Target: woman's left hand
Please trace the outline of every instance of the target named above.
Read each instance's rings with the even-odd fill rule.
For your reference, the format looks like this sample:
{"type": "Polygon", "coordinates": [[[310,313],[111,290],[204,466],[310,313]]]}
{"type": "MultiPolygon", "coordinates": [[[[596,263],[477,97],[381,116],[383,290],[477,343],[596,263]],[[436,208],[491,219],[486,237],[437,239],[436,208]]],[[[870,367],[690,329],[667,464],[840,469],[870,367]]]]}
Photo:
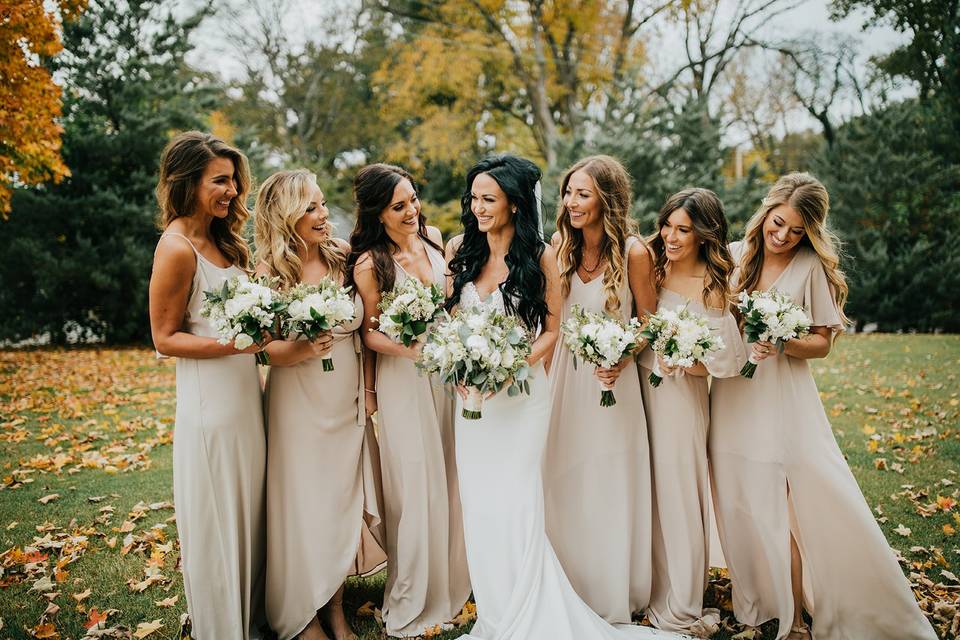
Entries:
{"type": "Polygon", "coordinates": [[[776,356],[777,352],[776,346],[772,343],[765,341],[758,341],[753,343],[752,350],[753,357],[752,360],[757,363],[769,357],[776,356]]]}

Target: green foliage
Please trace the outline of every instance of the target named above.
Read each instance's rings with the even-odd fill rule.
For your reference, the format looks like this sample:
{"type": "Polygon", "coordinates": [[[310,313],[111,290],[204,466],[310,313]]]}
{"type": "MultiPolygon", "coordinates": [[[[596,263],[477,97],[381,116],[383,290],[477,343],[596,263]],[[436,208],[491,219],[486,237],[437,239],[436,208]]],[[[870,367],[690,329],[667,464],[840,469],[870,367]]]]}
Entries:
{"type": "Polygon", "coordinates": [[[960,330],[960,300],[955,293],[960,286],[960,259],[952,249],[960,239],[960,166],[940,154],[942,129],[937,106],[917,101],[905,101],[856,119],[839,128],[836,143],[819,158],[817,172],[831,193],[833,224],[846,243],[848,259],[844,262],[851,288],[847,314],[861,322],[877,321],[883,329],[960,330]]]}
{"type": "Polygon", "coordinates": [[[54,343],[64,343],[68,326],[117,344],[148,340],[147,290],[153,246],[156,240],[154,189],[159,154],[171,131],[205,127],[200,114],[213,103],[208,79],[190,70],[183,60],[191,47],[188,36],[206,15],[203,11],[183,20],[164,10],[160,0],[112,0],[95,3],[76,21],[64,25],[65,54],[54,61],[55,69],[69,88],[64,99],[65,127],[63,154],[73,176],[59,185],[15,191],[11,220],[0,223],[0,281],[0,305],[9,311],[0,318],[0,337],[20,339],[49,332],[54,343]]]}

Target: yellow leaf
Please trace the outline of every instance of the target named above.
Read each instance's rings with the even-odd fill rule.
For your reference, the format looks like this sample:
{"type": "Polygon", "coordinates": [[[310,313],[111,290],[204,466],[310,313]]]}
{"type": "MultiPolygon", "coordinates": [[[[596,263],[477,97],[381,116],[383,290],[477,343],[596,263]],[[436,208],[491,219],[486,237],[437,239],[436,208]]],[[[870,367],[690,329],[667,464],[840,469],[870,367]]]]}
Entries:
{"type": "Polygon", "coordinates": [[[955,533],[955,529],[952,525],[948,524],[944,524],[942,528],[943,533],[948,536],[953,536],[955,533]]]}
{"type": "Polygon", "coordinates": [[[868,424],[865,424],[862,428],[862,432],[866,435],[871,435],[875,433],[876,433],[876,429],[868,424]]]}
{"type": "Polygon", "coordinates": [[[45,505],[52,501],[57,499],[60,497],[59,494],[53,493],[55,494],[50,494],[45,496],[38,499],[38,503],[39,502],[45,505]]]}
{"type": "Polygon", "coordinates": [[[169,608],[174,607],[180,595],[175,595],[168,598],[157,601],[155,601],[155,605],[162,608],[169,608]]]}
{"type": "Polygon", "coordinates": [[[79,603],[88,598],[92,594],[92,590],[89,588],[79,593],[73,594],[72,597],[79,603]]]}
{"type": "Polygon", "coordinates": [[[132,634],[134,638],[140,639],[145,638],[162,628],[162,623],[161,619],[157,619],[151,622],[139,623],[136,630],[132,634]]]}

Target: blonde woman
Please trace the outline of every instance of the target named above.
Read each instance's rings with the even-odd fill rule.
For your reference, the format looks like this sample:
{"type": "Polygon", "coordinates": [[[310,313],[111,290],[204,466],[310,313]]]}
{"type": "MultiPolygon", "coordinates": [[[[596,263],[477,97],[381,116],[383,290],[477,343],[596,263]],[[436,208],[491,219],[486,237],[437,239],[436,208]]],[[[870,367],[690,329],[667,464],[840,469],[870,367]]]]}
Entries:
{"type": "MultiPolygon", "coordinates": [[[[548,535],[574,589],[591,608],[611,623],[630,623],[631,614],[648,606],[651,582],[651,487],[647,429],[636,364],[630,356],[611,369],[574,368],[572,355],[559,339],[552,355],[551,376],[552,413],[544,463],[545,510],[548,535]],[[614,385],[617,404],[606,408],[600,406],[601,382],[614,385]]],[[[624,320],[656,310],[650,251],[637,235],[630,215],[631,191],[629,176],[621,164],[610,156],[592,156],[579,161],[566,172],[561,184],[562,199],[552,242],[558,254],[562,301],[561,322],[566,320],[574,303],[592,312],[609,314],[624,320]]]]}
{"type": "MultiPolygon", "coordinates": [[[[335,640],[356,640],[342,612],[343,581],[349,575],[379,570],[386,558],[367,528],[380,525],[372,453],[375,443],[372,430],[366,432],[367,419],[376,409],[374,396],[365,403],[364,368],[372,372],[372,358],[363,358],[359,330],[364,312],[359,297],[355,296],[356,320],[313,341],[274,341],[267,348],[272,363],[265,391],[268,432],[267,481],[267,537],[266,618],[281,639],[327,640],[318,612],[321,608],[335,640]],[[331,355],[335,369],[324,373],[321,357],[331,355]]],[[[332,236],[328,209],[315,175],[305,170],[275,172],[260,187],[255,207],[257,273],[277,278],[281,289],[301,283],[318,284],[326,277],[342,283],[348,243],[332,236]]]]}
{"type": "Polygon", "coordinates": [[[253,353],[263,348],[256,345],[242,351],[219,343],[210,321],[199,314],[205,291],[220,289],[227,278],[246,275],[249,259],[247,245],[240,233],[249,214],[245,206],[250,177],[246,156],[212,135],[194,131],[177,135],[162,152],[157,192],[163,233],[156,248],[149,290],[151,332],[157,353],[176,358],[177,404],[173,459],[173,485],[187,608],[192,620],[192,636],[198,640],[245,639],[256,636],[262,604],[264,536],[264,469],[266,452],[261,407],[260,382],[253,353]]]}
{"type": "Polygon", "coordinates": [[[810,174],[796,173],[780,177],[747,225],[744,240],[730,246],[737,268],[734,278],[736,292],[777,289],[804,307],[813,324],[809,336],[788,342],[783,353],[767,342],[753,343],[750,348],[759,365],[753,379],[734,377],[715,380],[711,393],[710,459],[720,537],[733,583],[733,608],[739,621],[755,626],[774,618],[780,619],[777,638],[831,640],[866,638],[874,640],[933,640],[936,636],[917,605],[910,587],[859,489],[834,438],[806,360],[826,357],[845,322],[843,308],[848,289],[839,265],[837,241],[826,225],[830,199],[824,186],[810,174]],[[812,630],[803,620],[803,609],[813,618],[812,630]]]}
{"type": "Polygon", "coordinates": [[[661,361],[658,366],[664,380],[654,389],[648,379],[658,360],[650,348],[642,351],[640,376],[649,429],[654,492],[653,543],[653,587],[647,615],[654,627],[708,638],[718,628],[718,610],[703,610],[703,597],[708,577],[712,513],[707,455],[707,436],[710,422],[707,375],[717,378],[736,376],[746,358],[737,322],[730,310],[728,280],[734,266],[728,250],[727,227],[723,205],[714,192],[701,188],[690,188],[669,197],[657,216],[657,234],[650,239],[659,306],[670,309],[684,307],[706,318],[711,330],[723,340],[726,347],[707,363],[676,371],[661,361]]]}

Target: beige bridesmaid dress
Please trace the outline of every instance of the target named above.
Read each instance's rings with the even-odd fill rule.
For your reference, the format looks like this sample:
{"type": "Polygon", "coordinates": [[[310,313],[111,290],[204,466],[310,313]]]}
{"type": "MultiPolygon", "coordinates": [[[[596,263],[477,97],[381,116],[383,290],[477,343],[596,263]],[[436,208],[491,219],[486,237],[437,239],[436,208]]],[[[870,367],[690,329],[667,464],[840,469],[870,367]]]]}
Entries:
{"type": "MultiPolygon", "coordinates": [[[[616,405],[607,408],[600,405],[601,389],[592,365],[580,363],[574,370],[572,354],[561,340],[557,340],[550,371],[552,405],[550,425],[543,466],[547,535],[567,576],[581,600],[610,623],[631,623],[631,613],[644,609],[649,601],[651,578],[651,490],[647,429],[636,366],[631,359],[614,386],[616,405]]],[[[560,319],[565,322],[574,303],[592,312],[603,313],[606,295],[601,276],[585,283],[574,273],[560,319]]],[[[630,320],[634,300],[626,277],[619,293],[621,318],[630,320]]],[[[637,238],[630,237],[625,252],[637,238]]]]}
{"type": "Polygon", "coordinates": [[[355,322],[335,330],[331,354],[336,369],[324,373],[321,358],[312,358],[288,367],[271,366],[264,394],[268,429],[267,472],[267,536],[266,613],[269,624],[282,640],[297,636],[337,591],[348,575],[367,575],[382,568],[387,558],[372,533],[380,530],[381,513],[378,498],[379,468],[373,431],[365,415],[359,329],[364,311],[357,295],[355,322]]]}
{"type": "MultiPolygon", "coordinates": [[[[176,358],[177,399],[173,459],[173,487],[185,593],[192,626],[192,636],[198,640],[245,639],[258,636],[262,613],[264,544],[264,487],[266,448],[259,377],[254,355],[248,353],[207,359],[176,358]]],[[[204,258],[185,236],[168,231],[160,239],[176,236],[191,244],[197,259],[182,330],[197,336],[217,337],[209,320],[199,315],[205,291],[219,290],[227,278],[246,275],[236,266],[221,268],[204,258]]]]}
{"type": "MultiPolygon", "coordinates": [[[[640,356],[641,383],[649,430],[654,493],[653,538],[653,584],[650,604],[647,614],[652,624],[660,629],[705,636],[712,625],[719,622],[717,610],[703,610],[703,597],[707,584],[711,555],[717,556],[710,543],[713,519],[707,453],[707,439],[710,421],[707,377],[680,374],[663,377],[662,383],[655,389],[648,380],[656,362],[656,355],[648,347],[640,356]]],[[[746,358],[736,319],[728,310],[707,309],[700,300],[690,300],[678,293],[662,288],[658,296],[658,308],[674,309],[682,305],[707,319],[712,331],[722,339],[726,347],[705,365],[712,378],[736,376],[746,358]]]]}
{"type": "MultiPolygon", "coordinates": [[[[378,438],[380,447],[388,566],[382,618],[388,635],[396,637],[417,636],[430,627],[450,621],[460,612],[471,591],[464,544],[462,517],[456,471],[453,432],[453,397],[439,385],[433,386],[428,376],[419,374],[412,360],[378,353],[377,364],[378,438]]],[[[433,268],[433,281],[443,287],[445,280],[444,258],[433,247],[425,246],[433,268]]],[[[400,285],[408,276],[396,262],[396,284],[400,285]]]]}
{"type": "MultiPolygon", "coordinates": [[[[752,380],[740,377],[715,380],[711,395],[712,424],[709,445],[719,530],[733,585],[733,603],[737,619],[753,626],[778,617],[778,639],[789,634],[794,614],[791,588],[790,535],[795,537],[802,557],[804,606],[813,618],[812,635],[817,640],[935,640],[936,634],[920,610],[903,573],[845,461],[833,435],[807,361],[781,354],[761,361],[752,380]]],[[[820,260],[813,250],[803,245],[772,287],[789,295],[805,309],[814,326],[842,330],[840,315],[820,260]]],[[[730,246],[735,260],[739,260],[742,243],[730,246]]]]}

